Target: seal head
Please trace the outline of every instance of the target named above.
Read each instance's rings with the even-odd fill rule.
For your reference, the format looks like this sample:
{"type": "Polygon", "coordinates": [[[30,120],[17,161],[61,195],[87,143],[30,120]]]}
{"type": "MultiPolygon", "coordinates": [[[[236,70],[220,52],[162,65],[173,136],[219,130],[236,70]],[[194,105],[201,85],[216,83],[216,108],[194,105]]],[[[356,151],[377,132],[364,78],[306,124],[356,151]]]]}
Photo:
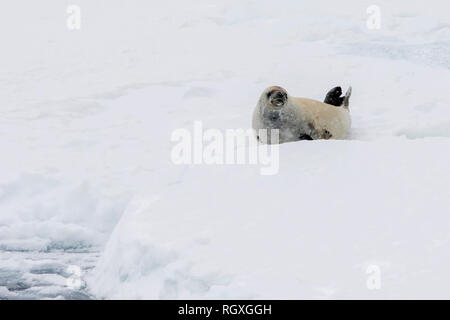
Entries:
{"type": "Polygon", "coordinates": [[[280,108],[284,106],[287,103],[288,99],[288,95],[285,89],[282,88],[277,86],[273,86],[266,89],[262,96],[262,98],[266,97],[266,103],[271,106],[276,108],[280,108]]]}
{"type": "Polygon", "coordinates": [[[273,86],[264,90],[260,98],[259,104],[260,108],[260,112],[265,128],[280,129],[285,125],[286,119],[286,109],[288,102],[288,95],[287,91],[283,88],[278,86],[273,86]]]}

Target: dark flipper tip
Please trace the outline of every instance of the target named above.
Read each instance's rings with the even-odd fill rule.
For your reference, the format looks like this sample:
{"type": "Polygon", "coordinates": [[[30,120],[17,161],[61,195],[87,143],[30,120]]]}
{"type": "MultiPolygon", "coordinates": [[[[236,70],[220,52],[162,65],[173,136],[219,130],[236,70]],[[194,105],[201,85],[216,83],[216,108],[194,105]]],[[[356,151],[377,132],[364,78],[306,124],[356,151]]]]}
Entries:
{"type": "Polygon", "coordinates": [[[325,103],[336,106],[341,106],[343,103],[344,98],[342,96],[341,98],[342,92],[342,91],[341,87],[335,87],[328,92],[325,98],[324,103],[325,103]]]}
{"type": "Polygon", "coordinates": [[[352,86],[351,88],[350,86],[346,93],[345,96],[341,97],[342,93],[342,88],[340,87],[335,87],[328,92],[325,98],[324,103],[325,103],[336,106],[347,106],[349,105],[349,101],[351,94],[352,90],[352,86]]]}
{"type": "Polygon", "coordinates": [[[311,136],[306,134],[302,134],[301,136],[300,134],[299,140],[313,140],[311,136]]]}

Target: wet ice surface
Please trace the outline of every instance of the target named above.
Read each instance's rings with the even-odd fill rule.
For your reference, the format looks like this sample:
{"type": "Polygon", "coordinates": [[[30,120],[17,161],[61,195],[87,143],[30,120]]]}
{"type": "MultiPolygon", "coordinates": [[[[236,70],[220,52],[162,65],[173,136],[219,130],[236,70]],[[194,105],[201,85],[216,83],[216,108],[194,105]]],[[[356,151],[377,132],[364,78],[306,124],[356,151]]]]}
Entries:
{"type": "Polygon", "coordinates": [[[0,299],[60,299],[75,300],[93,299],[86,286],[85,278],[93,268],[99,256],[98,250],[90,249],[82,249],[80,250],[55,250],[44,252],[26,251],[20,252],[4,251],[0,251],[0,299]]]}

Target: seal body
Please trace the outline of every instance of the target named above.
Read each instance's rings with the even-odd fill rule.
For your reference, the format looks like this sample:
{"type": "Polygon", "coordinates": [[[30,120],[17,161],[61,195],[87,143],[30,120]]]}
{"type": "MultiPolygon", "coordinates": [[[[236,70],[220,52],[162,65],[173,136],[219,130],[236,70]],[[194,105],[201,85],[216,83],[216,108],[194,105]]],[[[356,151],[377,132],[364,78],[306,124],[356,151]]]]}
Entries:
{"type": "MultiPolygon", "coordinates": [[[[258,139],[263,143],[282,143],[303,140],[332,139],[341,139],[345,138],[349,131],[351,124],[350,114],[348,105],[351,92],[351,88],[341,100],[337,99],[332,100],[343,104],[338,106],[311,99],[291,97],[282,87],[269,87],[262,94],[254,111],[253,118],[253,128],[256,132],[258,139]],[[279,141],[276,141],[271,138],[271,134],[272,129],[279,129],[279,141]],[[260,129],[266,129],[268,134],[260,134],[260,129]]],[[[336,95],[336,91],[340,96],[340,92],[335,88],[327,94],[325,101],[331,101],[330,96],[336,95]]]]}

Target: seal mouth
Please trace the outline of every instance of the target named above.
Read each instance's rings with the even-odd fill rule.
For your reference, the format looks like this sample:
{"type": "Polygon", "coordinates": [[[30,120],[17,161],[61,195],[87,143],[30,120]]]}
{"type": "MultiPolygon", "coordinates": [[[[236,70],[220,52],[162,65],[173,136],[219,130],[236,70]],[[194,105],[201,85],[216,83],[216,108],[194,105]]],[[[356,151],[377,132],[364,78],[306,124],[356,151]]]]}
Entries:
{"type": "Polygon", "coordinates": [[[284,103],[284,99],[280,98],[276,98],[278,99],[272,99],[271,102],[272,105],[279,107],[283,106],[285,102],[284,103]]]}

